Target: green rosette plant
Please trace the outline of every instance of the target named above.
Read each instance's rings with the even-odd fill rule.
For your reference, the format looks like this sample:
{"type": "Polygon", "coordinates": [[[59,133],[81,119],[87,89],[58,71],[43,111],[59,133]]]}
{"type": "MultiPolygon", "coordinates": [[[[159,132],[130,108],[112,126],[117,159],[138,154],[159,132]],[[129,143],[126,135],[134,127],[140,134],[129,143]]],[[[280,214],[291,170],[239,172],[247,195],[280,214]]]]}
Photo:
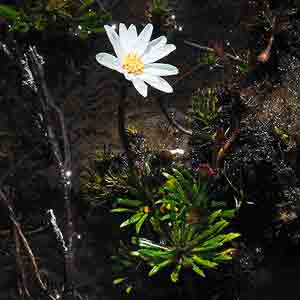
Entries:
{"type": "Polygon", "coordinates": [[[179,276],[182,270],[190,268],[200,276],[205,277],[205,269],[215,268],[232,259],[232,254],[235,250],[232,246],[230,242],[241,235],[230,230],[230,220],[234,215],[235,209],[225,209],[225,203],[210,200],[207,193],[205,185],[193,176],[191,172],[185,169],[174,169],[172,174],[164,173],[166,180],[158,191],[158,195],[154,195],[152,199],[160,198],[152,204],[151,211],[145,211],[145,202],[136,200],[126,204],[133,207],[129,209],[121,208],[117,211],[122,212],[132,210],[132,216],[120,225],[123,227],[135,224],[136,229],[136,233],[140,233],[141,225],[148,221],[150,229],[156,233],[158,242],[147,237],[146,238],[147,230],[142,237],[140,235],[132,237],[132,241],[134,248],[130,253],[133,257],[137,257],[143,260],[150,268],[148,275],[151,277],[163,269],[169,268],[171,281],[176,283],[179,279],[179,276]]]}

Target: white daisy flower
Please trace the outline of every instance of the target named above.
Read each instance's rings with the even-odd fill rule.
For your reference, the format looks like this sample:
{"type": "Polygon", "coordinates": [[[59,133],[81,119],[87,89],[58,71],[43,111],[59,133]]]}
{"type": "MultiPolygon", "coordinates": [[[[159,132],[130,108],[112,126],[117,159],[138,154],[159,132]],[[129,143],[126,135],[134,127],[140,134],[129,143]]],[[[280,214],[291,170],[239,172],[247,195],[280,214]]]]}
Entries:
{"type": "Polygon", "coordinates": [[[148,87],[146,83],[159,90],[168,93],[172,93],[173,89],[169,83],[160,76],[178,75],[178,70],[174,65],[159,63],[155,62],[166,56],[176,49],[175,45],[171,44],[167,44],[167,40],[165,35],[151,41],[150,40],[153,30],[153,24],[147,24],[140,34],[137,34],[137,30],[135,25],[130,25],[128,29],[121,23],[119,27],[119,36],[115,31],[113,27],[108,25],[104,26],[109,39],[113,47],[117,57],[107,53],[99,53],[96,55],[96,59],[100,64],[123,74],[127,80],[131,81],[136,89],[143,97],[147,97],[148,87]]]}

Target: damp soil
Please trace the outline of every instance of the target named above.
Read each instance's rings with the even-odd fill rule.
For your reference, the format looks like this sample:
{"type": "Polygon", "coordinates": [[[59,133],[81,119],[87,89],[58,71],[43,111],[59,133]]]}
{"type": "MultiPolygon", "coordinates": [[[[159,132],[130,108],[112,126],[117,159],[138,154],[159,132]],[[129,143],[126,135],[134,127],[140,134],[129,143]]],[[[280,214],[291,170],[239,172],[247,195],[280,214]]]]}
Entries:
{"type": "MultiPolygon", "coordinates": [[[[79,175],[96,150],[101,150],[106,146],[117,152],[122,151],[117,130],[117,106],[120,95],[118,87],[120,77],[97,64],[95,54],[101,51],[111,52],[110,45],[104,36],[82,42],[73,37],[42,41],[30,36],[31,42],[36,43],[46,60],[47,79],[51,92],[64,111],[73,149],[74,173],[79,175]]],[[[208,293],[194,277],[188,275],[184,283],[174,288],[162,279],[150,282],[146,279],[140,296],[145,299],[188,298],[197,299],[255,299],[262,300],[286,298],[296,300],[300,297],[297,279],[300,269],[298,231],[292,229],[296,242],[281,236],[272,243],[260,234],[260,226],[253,226],[258,212],[249,210],[246,215],[247,227],[243,229],[257,238],[250,239],[247,250],[242,253],[245,272],[239,271],[235,274],[248,273],[240,281],[234,278],[228,282],[225,294],[208,293]]],[[[182,1],[170,1],[175,8],[178,23],[183,24],[183,31],[172,36],[178,50],[168,58],[168,62],[179,67],[181,74],[189,72],[199,55],[199,51],[183,43],[185,39],[196,41],[202,45],[207,45],[213,41],[231,42],[226,51],[242,52],[253,44],[253,34],[241,25],[247,22],[255,8],[247,6],[248,1],[206,1],[186,0],[182,1]]],[[[42,273],[51,288],[56,289],[63,283],[63,263],[61,254],[56,251],[55,241],[45,219],[45,210],[54,208],[63,228],[63,205],[58,201],[60,194],[56,185],[58,175],[55,167],[46,163],[42,167],[26,163],[19,175],[10,179],[19,189],[17,208],[19,212],[18,218],[31,244],[42,273]],[[32,185],[32,189],[42,193],[33,195],[28,189],[33,176],[24,180],[34,170],[39,170],[35,175],[42,183],[32,185]]],[[[112,270],[110,257],[116,241],[120,238],[119,229],[106,209],[100,206],[89,210],[79,199],[79,180],[74,187],[74,216],[77,236],[75,257],[76,265],[74,272],[75,286],[82,299],[121,299],[125,298],[112,283],[112,270]]],[[[294,154],[290,160],[295,170],[298,160],[297,154],[300,104],[298,98],[300,60],[294,55],[286,54],[281,66],[285,67],[285,80],[279,83],[272,81],[272,76],[266,76],[264,80],[254,77],[249,82],[264,82],[263,92],[252,98],[251,84],[245,84],[244,90],[249,106],[242,123],[245,128],[254,122],[259,127],[260,122],[275,124],[290,135],[289,147],[294,154]]],[[[191,149],[190,138],[172,127],[166,120],[157,103],[158,93],[152,90],[148,99],[141,99],[131,87],[126,100],[128,125],[138,128],[144,135],[152,149],[166,149],[183,148],[189,153],[191,149]]],[[[234,76],[234,71],[228,62],[223,69],[204,68],[188,76],[177,85],[173,94],[163,97],[165,105],[177,121],[187,127],[191,126],[191,96],[195,90],[209,86],[221,85],[234,76]]],[[[2,119],[4,131],[13,129],[14,134],[24,126],[33,125],[21,120],[24,112],[14,108],[23,98],[13,73],[8,65],[5,74],[1,72],[1,88],[5,91],[1,98],[5,115],[2,119]]],[[[0,253],[0,300],[16,299],[16,284],[15,263],[10,253],[14,253],[7,218],[1,219],[0,242],[3,247],[0,253]]],[[[146,0],[121,1],[114,11],[114,22],[137,23],[142,21],[143,10],[146,0]]],[[[15,138],[8,136],[5,145],[1,144],[1,156],[10,162],[1,163],[2,171],[17,160],[22,151],[15,138]]],[[[29,148],[34,145],[29,135],[21,141],[29,148]]],[[[244,160],[242,155],[227,158],[235,162],[244,160]]],[[[214,280],[202,282],[213,289],[214,280]]],[[[280,153],[279,149],[271,148],[273,152],[280,153]]],[[[174,82],[180,75],[169,80],[174,82]]],[[[291,176],[297,178],[297,172],[291,176]]],[[[296,199],[300,197],[296,191],[296,199]]],[[[38,155],[37,161],[42,161],[38,155]]]]}

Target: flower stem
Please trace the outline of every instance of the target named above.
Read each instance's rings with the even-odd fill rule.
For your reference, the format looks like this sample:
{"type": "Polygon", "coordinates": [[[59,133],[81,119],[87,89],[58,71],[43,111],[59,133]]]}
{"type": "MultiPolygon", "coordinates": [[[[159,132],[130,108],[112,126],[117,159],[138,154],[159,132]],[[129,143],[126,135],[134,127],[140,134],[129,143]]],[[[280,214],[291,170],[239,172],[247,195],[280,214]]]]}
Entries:
{"type": "Polygon", "coordinates": [[[183,133],[188,135],[191,136],[192,136],[192,131],[186,128],[177,122],[176,119],[169,115],[168,111],[163,102],[162,96],[156,99],[158,100],[157,101],[159,106],[162,112],[163,113],[170,124],[183,133]]]}

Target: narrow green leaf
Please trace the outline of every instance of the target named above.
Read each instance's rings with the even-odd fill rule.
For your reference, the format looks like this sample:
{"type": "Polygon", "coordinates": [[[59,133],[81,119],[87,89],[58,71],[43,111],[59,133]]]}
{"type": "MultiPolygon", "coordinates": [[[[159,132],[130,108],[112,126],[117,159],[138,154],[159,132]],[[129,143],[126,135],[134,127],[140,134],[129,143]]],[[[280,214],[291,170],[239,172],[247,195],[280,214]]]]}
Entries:
{"type": "Polygon", "coordinates": [[[226,235],[224,239],[224,243],[232,240],[240,236],[242,234],[238,233],[230,233],[226,234],[226,235]]]}
{"type": "Polygon", "coordinates": [[[154,258],[168,259],[175,256],[176,254],[176,252],[174,251],[165,251],[157,250],[145,249],[141,249],[139,250],[138,251],[141,256],[142,256],[154,258]]]}
{"type": "Polygon", "coordinates": [[[199,275],[203,277],[206,277],[202,269],[199,268],[196,264],[192,262],[192,270],[199,275]]]}
{"type": "Polygon", "coordinates": [[[214,261],[218,262],[222,262],[232,260],[232,256],[228,255],[217,255],[214,259],[214,261]]]}
{"type": "Polygon", "coordinates": [[[234,209],[230,210],[224,210],[222,213],[222,217],[227,218],[233,218],[235,216],[236,210],[234,209]]]}
{"type": "Polygon", "coordinates": [[[161,246],[161,245],[154,242],[150,240],[144,238],[141,238],[137,239],[137,242],[140,247],[145,248],[161,249],[169,251],[170,249],[167,247],[161,246]]]}
{"type": "Polygon", "coordinates": [[[191,173],[188,169],[184,168],[180,170],[181,173],[186,179],[187,180],[190,182],[193,182],[194,179],[191,173]]]}
{"type": "Polygon", "coordinates": [[[145,249],[142,249],[138,250],[138,253],[142,256],[154,258],[152,257],[160,257],[166,252],[164,252],[160,250],[145,249]]]}
{"type": "Polygon", "coordinates": [[[116,202],[117,202],[117,204],[126,206],[131,207],[139,207],[143,205],[143,202],[139,200],[135,200],[124,198],[118,198],[116,202]]]}
{"type": "Polygon", "coordinates": [[[231,248],[227,249],[217,254],[214,259],[215,261],[219,262],[232,260],[232,252],[235,251],[235,248],[231,248]]]}
{"type": "Polygon", "coordinates": [[[216,245],[218,244],[222,245],[224,242],[224,240],[226,236],[227,235],[221,234],[218,235],[213,237],[209,239],[202,244],[203,247],[216,245]]]}
{"type": "Polygon", "coordinates": [[[219,248],[219,247],[223,246],[223,244],[232,240],[240,236],[240,234],[238,233],[229,233],[227,234],[222,234],[210,239],[203,243],[202,248],[202,252],[205,248],[205,252],[206,251],[219,248]]]}
{"type": "Polygon", "coordinates": [[[148,276],[152,276],[156,274],[157,272],[173,263],[173,260],[172,259],[168,259],[157,265],[156,265],[149,271],[148,276]]]}
{"type": "Polygon", "coordinates": [[[162,222],[170,219],[171,218],[171,214],[167,213],[169,214],[166,214],[160,218],[160,222],[161,220],[162,222]]]}
{"type": "Polygon", "coordinates": [[[124,227],[135,223],[139,221],[138,220],[145,214],[143,212],[139,212],[135,214],[130,218],[123,222],[120,226],[120,228],[123,228],[124,227]]]}
{"type": "Polygon", "coordinates": [[[190,189],[191,183],[194,181],[189,182],[179,170],[175,169],[173,169],[173,171],[177,180],[182,187],[184,187],[184,189],[188,191],[190,189]]]}
{"type": "Polygon", "coordinates": [[[221,208],[220,210],[217,210],[210,215],[209,218],[208,223],[210,224],[214,223],[214,222],[217,218],[221,216],[222,212],[221,208]]]}
{"type": "Polygon", "coordinates": [[[125,278],[123,277],[119,278],[117,278],[113,280],[113,284],[116,285],[120,284],[120,283],[124,282],[125,278]]]}
{"type": "Polygon", "coordinates": [[[135,210],[126,208],[114,208],[116,209],[111,209],[110,212],[115,213],[120,213],[131,212],[135,212],[135,210]]]}
{"type": "Polygon", "coordinates": [[[192,240],[194,235],[196,231],[196,228],[193,226],[188,226],[186,229],[185,235],[186,237],[186,241],[188,241],[192,240]]]}
{"type": "Polygon", "coordinates": [[[199,247],[192,249],[193,254],[194,253],[201,252],[206,252],[214,250],[222,246],[222,243],[218,243],[220,244],[215,244],[208,246],[203,247],[199,247]]]}
{"type": "Polygon", "coordinates": [[[212,268],[217,266],[218,264],[212,261],[207,260],[195,255],[193,255],[192,258],[196,263],[208,268],[212,268]]]}
{"type": "Polygon", "coordinates": [[[149,214],[144,214],[139,220],[136,224],[136,233],[138,234],[140,231],[141,227],[145,221],[149,214]]]}
{"type": "Polygon", "coordinates": [[[170,277],[172,282],[174,283],[178,282],[179,278],[179,274],[180,274],[182,268],[182,264],[180,262],[175,268],[171,274],[170,277]]]}
{"type": "Polygon", "coordinates": [[[209,237],[217,234],[229,225],[229,222],[225,220],[221,220],[216,223],[212,225],[207,229],[196,237],[195,239],[198,241],[200,241],[209,238],[209,237]]]}
{"type": "Polygon", "coordinates": [[[129,292],[131,292],[133,287],[132,286],[128,286],[126,289],[126,293],[129,294],[131,293],[129,292]]]}

